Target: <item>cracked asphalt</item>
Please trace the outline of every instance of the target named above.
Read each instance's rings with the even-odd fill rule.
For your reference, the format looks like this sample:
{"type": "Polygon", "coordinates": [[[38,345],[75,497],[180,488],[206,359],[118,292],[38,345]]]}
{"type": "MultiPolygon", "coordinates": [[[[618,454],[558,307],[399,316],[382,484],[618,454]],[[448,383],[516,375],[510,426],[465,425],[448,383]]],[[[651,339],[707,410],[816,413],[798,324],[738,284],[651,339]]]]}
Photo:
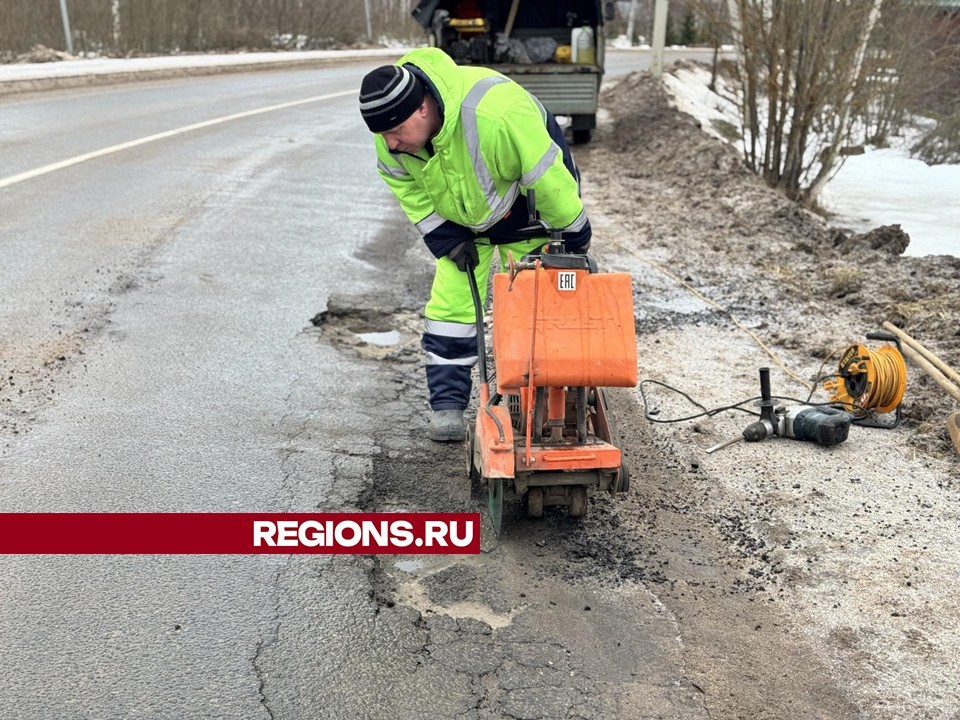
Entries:
{"type": "MultiPolygon", "coordinates": [[[[860,438],[831,451],[772,440],[759,455],[741,445],[708,457],[702,449],[740,428],[727,417],[665,427],[649,424],[636,391],[610,393],[633,478],[629,495],[591,497],[588,517],[577,523],[557,509],[529,521],[509,494],[499,541],[485,524],[478,556],[207,556],[0,556],[0,667],[7,691],[3,718],[531,719],[936,718],[957,714],[955,560],[949,550],[956,528],[955,466],[942,456],[902,452],[914,429],[860,438]]],[[[465,474],[463,448],[428,442],[418,317],[432,277],[430,257],[375,175],[372,148],[349,95],[145,146],[0,190],[4,230],[0,251],[0,507],[9,511],[477,511],[484,500],[465,474]],[[369,332],[391,332],[389,346],[362,341],[369,332]]],[[[757,329],[770,329],[791,362],[811,364],[802,338],[822,309],[817,298],[784,308],[765,276],[820,236],[814,222],[744,179],[736,165],[634,78],[635,107],[614,96],[619,113],[604,117],[594,144],[578,153],[602,266],[633,274],[642,375],[680,384],[711,405],[754,392],[761,355],[714,310],[679,289],[629,251],[638,247],[722,298],[757,329]],[[772,254],[752,269],[742,260],[760,249],[772,254]]],[[[77,151],[256,106],[355,88],[374,61],[326,68],[76,89],[0,99],[5,161],[17,173],[77,151]]],[[[659,395],[653,401],[665,417],[689,408],[659,395]]],[[[860,330],[853,315],[837,312],[834,326],[860,330]]],[[[937,281],[952,271],[945,262],[928,275],[937,281]]]]}
{"type": "MultiPolygon", "coordinates": [[[[132,150],[12,185],[0,197],[7,232],[0,246],[0,324],[3,328],[0,397],[0,506],[9,511],[476,510],[479,502],[463,471],[462,447],[436,446],[426,439],[418,318],[432,270],[426,251],[376,179],[371,146],[349,96],[132,150]],[[398,347],[378,350],[355,340],[375,320],[399,331],[398,347]]],[[[0,556],[0,628],[9,649],[0,658],[10,700],[2,715],[11,718],[271,718],[611,717],[648,707],[652,716],[700,717],[699,695],[677,664],[678,641],[671,616],[642,585],[623,589],[616,571],[596,573],[590,560],[569,551],[587,541],[587,530],[558,513],[531,525],[509,505],[505,537],[472,558],[0,556]]],[[[370,63],[324,69],[68,90],[3,98],[8,168],[19,173],[55,159],[59,148],[88,149],[187,122],[301,94],[317,95],[356,86],[370,63]],[[45,130],[57,132],[56,143],[37,143],[45,130]],[[89,122],[103,106],[112,110],[99,124],[89,122]]]]}

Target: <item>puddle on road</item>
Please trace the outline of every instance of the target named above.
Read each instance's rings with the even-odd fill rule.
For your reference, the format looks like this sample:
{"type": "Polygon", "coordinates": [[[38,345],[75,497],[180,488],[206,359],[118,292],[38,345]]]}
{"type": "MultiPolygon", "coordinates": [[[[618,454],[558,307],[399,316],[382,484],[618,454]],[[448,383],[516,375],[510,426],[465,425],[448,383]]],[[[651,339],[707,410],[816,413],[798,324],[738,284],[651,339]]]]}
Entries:
{"type": "Polygon", "coordinates": [[[361,331],[351,327],[351,331],[355,333],[360,340],[367,343],[380,346],[390,346],[398,344],[401,339],[400,333],[396,329],[369,331],[361,331]]]}

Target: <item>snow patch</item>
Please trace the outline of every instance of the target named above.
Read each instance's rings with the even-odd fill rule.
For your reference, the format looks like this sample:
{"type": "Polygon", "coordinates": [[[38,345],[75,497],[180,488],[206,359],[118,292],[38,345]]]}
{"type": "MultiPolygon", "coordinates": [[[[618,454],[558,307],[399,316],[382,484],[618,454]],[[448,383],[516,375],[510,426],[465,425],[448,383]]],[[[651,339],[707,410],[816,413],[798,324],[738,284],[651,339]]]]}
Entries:
{"type": "MultiPolygon", "coordinates": [[[[880,225],[899,224],[910,236],[911,242],[905,254],[915,256],[944,254],[960,256],[960,165],[950,164],[931,166],[910,156],[909,148],[917,140],[914,132],[895,139],[891,148],[866,147],[863,154],[848,157],[821,193],[820,204],[831,216],[831,223],[855,232],[864,232],[880,225]]],[[[719,78],[720,94],[709,89],[710,73],[706,68],[689,66],[675,67],[664,76],[664,85],[675,107],[697,119],[705,132],[732,145],[742,154],[739,113],[731,92],[725,91],[719,78]]]]}

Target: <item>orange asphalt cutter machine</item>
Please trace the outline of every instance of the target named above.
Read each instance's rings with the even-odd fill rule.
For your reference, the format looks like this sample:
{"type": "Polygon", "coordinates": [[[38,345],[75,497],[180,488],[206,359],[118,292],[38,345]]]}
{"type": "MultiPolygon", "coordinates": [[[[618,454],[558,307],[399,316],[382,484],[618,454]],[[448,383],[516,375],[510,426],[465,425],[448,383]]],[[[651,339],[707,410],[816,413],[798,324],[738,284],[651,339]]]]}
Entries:
{"type": "Polygon", "coordinates": [[[551,238],[545,253],[524,256],[519,263],[509,258],[509,271],[493,274],[492,324],[495,379],[488,375],[482,307],[474,274],[467,272],[476,310],[480,382],[479,405],[475,424],[467,433],[467,465],[472,479],[485,485],[491,519],[496,533],[500,533],[504,491],[511,488],[525,499],[526,515],[540,518],[546,505],[567,506],[570,517],[581,518],[587,511],[587,489],[592,486],[614,493],[627,491],[630,478],[618,447],[619,437],[603,388],[637,385],[637,358],[631,278],[627,273],[599,273],[589,256],[566,253],[560,231],[549,228],[536,214],[534,192],[528,194],[531,222],[544,226],[551,238]]]}

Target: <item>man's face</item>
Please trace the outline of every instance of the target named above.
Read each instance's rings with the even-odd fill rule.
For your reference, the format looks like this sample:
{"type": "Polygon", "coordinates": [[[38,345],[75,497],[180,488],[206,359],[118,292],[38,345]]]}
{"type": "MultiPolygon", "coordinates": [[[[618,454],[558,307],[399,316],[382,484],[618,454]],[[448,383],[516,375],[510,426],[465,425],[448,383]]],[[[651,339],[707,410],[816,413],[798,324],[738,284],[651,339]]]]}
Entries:
{"type": "Polygon", "coordinates": [[[381,134],[390,150],[415,154],[424,148],[429,140],[431,128],[428,119],[428,113],[426,103],[424,103],[406,120],[399,125],[381,134]]]}

